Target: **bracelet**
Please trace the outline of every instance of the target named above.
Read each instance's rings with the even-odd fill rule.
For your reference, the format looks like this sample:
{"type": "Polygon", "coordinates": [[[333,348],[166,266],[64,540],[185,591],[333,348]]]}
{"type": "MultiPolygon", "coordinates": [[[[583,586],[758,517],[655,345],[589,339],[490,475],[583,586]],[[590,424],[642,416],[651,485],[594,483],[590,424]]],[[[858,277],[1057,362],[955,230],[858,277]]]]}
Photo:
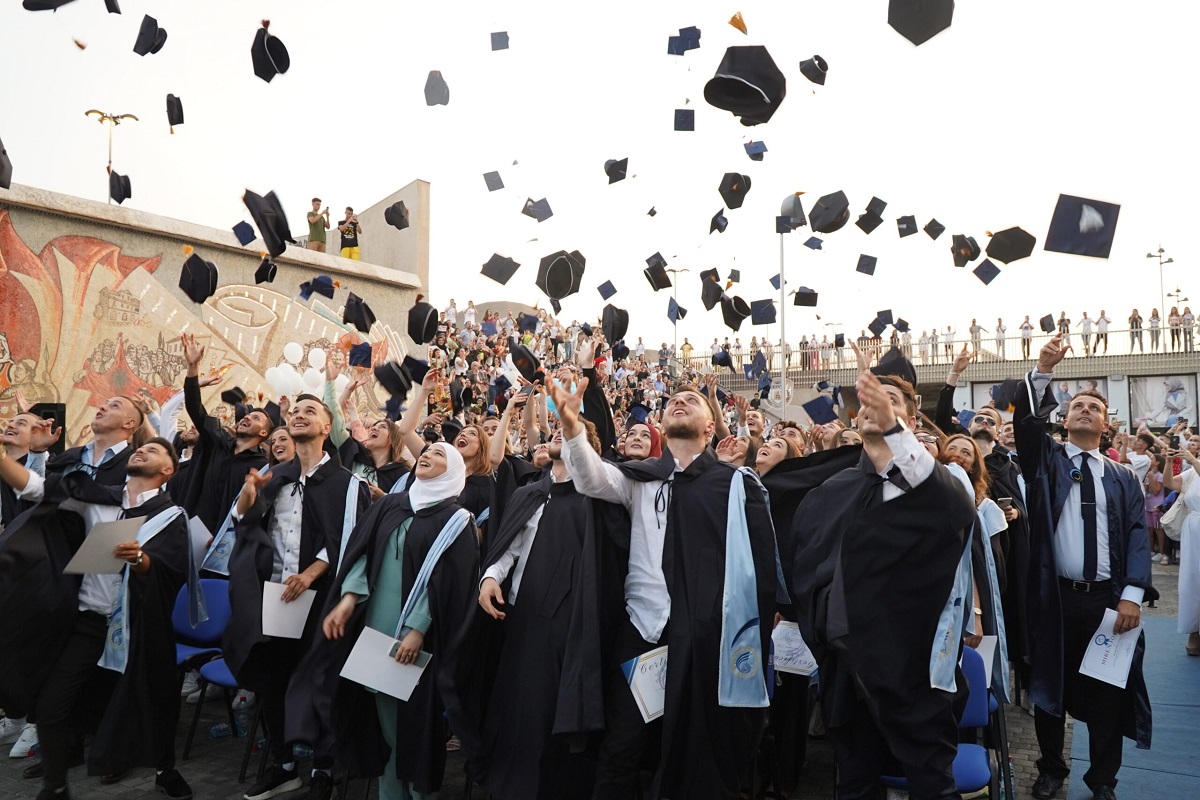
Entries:
{"type": "Polygon", "coordinates": [[[139,566],[143,563],[144,559],[144,553],[139,550],[135,561],[131,561],[127,560],[127,563],[134,567],[139,566]]]}

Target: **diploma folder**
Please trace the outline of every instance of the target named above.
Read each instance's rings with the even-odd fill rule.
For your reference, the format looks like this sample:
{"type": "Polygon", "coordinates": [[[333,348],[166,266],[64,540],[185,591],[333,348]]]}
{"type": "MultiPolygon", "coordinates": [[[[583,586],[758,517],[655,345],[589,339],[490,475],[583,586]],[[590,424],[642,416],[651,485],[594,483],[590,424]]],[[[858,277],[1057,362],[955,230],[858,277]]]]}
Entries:
{"type": "Polygon", "coordinates": [[[309,589],[289,603],[283,602],[281,598],[286,586],[281,583],[265,582],[263,586],[262,627],[263,635],[280,638],[298,639],[302,637],[312,605],[316,596],[316,591],[309,589]]]}
{"type": "Polygon", "coordinates": [[[635,700],[645,722],[650,722],[662,716],[664,712],[667,675],[667,646],[662,646],[621,664],[621,668],[635,700]]]}
{"type": "Polygon", "coordinates": [[[368,627],[364,627],[340,673],[342,677],[384,694],[406,701],[410,698],[431,658],[431,653],[420,651],[415,664],[401,664],[396,661],[394,655],[398,642],[392,637],[368,627]]]}
{"type": "Polygon", "coordinates": [[[63,570],[64,574],[119,574],[128,563],[111,555],[117,545],[126,542],[136,541],[145,518],[132,518],[95,524],[88,533],[78,550],[63,570]]]}

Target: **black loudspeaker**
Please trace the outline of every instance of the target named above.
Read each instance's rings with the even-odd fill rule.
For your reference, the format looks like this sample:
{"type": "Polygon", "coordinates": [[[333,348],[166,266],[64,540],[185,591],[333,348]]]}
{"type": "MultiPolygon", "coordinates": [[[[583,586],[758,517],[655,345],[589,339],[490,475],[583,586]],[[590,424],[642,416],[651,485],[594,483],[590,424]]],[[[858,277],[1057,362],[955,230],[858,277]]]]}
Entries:
{"type": "Polygon", "coordinates": [[[30,412],[41,419],[54,419],[54,429],[62,429],[63,433],[57,442],[49,448],[49,454],[54,455],[61,454],[66,448],[67,433],[66,428],[66,406],[62,403],[37,403],[31,407],[30,412]]]}

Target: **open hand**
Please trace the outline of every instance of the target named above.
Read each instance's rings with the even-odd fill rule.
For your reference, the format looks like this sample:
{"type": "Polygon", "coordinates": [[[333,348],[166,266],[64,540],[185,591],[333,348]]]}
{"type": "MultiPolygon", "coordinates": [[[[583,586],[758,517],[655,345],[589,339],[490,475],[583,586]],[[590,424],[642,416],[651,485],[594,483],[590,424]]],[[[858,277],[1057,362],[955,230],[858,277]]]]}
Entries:
{"type": "Polygon", "coordinates": [[[494,578],[486,578],[482,582],[478,599],[479,604],[485,612],[495,619],[502,620],[506,618],[506,614],[501,609],[505,604],[501,587],[494,578]]]}
{"type": "Polygon", "coordinates": [[[356,595],[348,594],[343,596],[339,603],[326,617],[321,626],[326,639],[334,640],[342,638],[345,632],[345,627],[353,612],[356,604],[356,595]]]}

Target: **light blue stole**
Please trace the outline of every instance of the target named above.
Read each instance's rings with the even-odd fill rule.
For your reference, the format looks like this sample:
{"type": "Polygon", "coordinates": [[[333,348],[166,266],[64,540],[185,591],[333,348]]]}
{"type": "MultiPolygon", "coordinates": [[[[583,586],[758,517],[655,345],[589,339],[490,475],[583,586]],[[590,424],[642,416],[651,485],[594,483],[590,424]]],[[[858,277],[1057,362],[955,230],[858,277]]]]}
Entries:
{"type": "Polygon", "coordinates": [[[340,572],[343,563],[343,559],[351,534],[357,524],[358,502],[358,492],[360,484],[367,483],[363,479],[352,474],[345,497],[343,528],[339,548],[337,567],[340,572]]]}
{"type": "Polygon", "coordinates": [[[766,684],[766,659],[762,650],[756,574],[745,510],[746,504],[744,476],[751,476],[759,486],[757,477],[752,470],[741,468],[733,473],[728,500],[720,659],[719,664],[718,700],[721,707],[764,708],[770,705],[766,684]]]}
{"type": "MultiPolygon", "coordinates": [[[[237,501],[236,497],[228,513],[219,527],[202,560],[200,568],[217,574],[228,576],[229,572],[228,562],[234,544],[236,523],[233,518],[236,511],[237,501]]],[[[270,468],[269,463],[258,470],[260,476],[265,475],[270,468]]]]}
{"type": "Polygon", "coordinates": [[[405,626],[405,622],[417,605],[420,598],[426,591],[430,577],[440,558],[469,523],[472,514],[464,509],[459,509],[446,523],[429,550],[409,592],[396,627],[395,638],[401,640],[408,631],[405,626]]]}
{"type": "Polygon", "coordinates": [[[956,691],[955,674],[965,621],[964,611],[973,608],[972,597],[971,547],[969,537],[957,567],[953,585],[940,616],[930,658],[929,671],[931,687],[949,692],[956,691]]]}

